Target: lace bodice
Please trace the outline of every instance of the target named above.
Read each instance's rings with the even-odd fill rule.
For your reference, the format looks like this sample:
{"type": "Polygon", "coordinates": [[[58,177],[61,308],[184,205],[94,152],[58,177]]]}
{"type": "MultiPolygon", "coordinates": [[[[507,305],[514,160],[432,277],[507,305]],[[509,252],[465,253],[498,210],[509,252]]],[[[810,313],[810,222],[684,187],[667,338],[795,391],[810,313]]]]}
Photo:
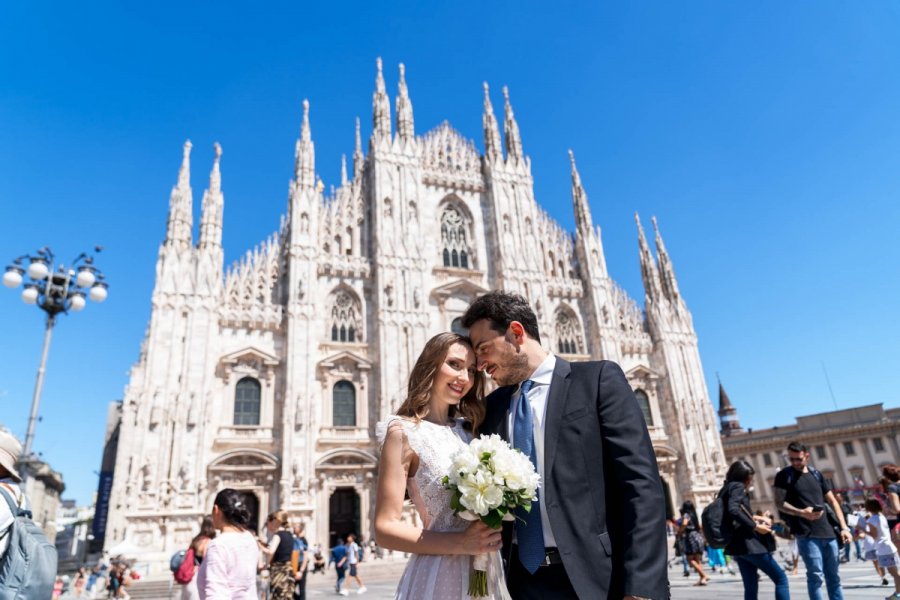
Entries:
{"type": "Polygon", "coordinates": [[[436,531],[457,531],[465,529],[468,522],[455,515],[450,507],[450,492],[442,487],[441,480],[449,471],[452,455],[469,444],[471,437],[463,428],[463,420],[458,420],[454,426],[439,425],[424,420],[418,423],[402,417],[393,416],[377,426],[379,442],[383,444],[387,431],[395,427],[402,427],[406,443],[418,459],[418,466],[414,475],[407,480],[407,490],[423,522],[424,529],[436,531]]]}

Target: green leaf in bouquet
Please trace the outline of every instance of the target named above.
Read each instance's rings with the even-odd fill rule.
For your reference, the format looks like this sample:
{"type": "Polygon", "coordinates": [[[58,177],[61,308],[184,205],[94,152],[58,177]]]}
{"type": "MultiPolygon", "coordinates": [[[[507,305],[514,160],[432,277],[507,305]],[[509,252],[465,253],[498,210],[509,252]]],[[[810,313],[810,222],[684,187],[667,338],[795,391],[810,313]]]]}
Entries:
{"type": "Polygon", "coordinates": [[[461,494],[458,490],[454,490],[450,500],[450,505],[451,509],[455,512],[461,512],[464,508],[460,502],[461,498],[461,494]]]}
{"type": "Polygon", "coordinates": [[[489,463],[491,458],[492,458],[492,453],[490,452],[483,452],[480,461],[485,464],[489,463]]]}
{"type": "Polygon", "coordinates": [[[501,528],[502,522],[502,516],[496,509],[491,511],[486,515],[481,517],[481,520],[486,524],[492,528],[497,529],[501,528]]]}

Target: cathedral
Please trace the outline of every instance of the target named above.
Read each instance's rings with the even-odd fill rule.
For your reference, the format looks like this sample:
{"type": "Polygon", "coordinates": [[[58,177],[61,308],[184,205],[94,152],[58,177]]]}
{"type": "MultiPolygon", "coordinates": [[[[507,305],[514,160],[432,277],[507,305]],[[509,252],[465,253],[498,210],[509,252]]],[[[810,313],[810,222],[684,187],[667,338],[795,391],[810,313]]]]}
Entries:
{"type": "Polygon", "coordinates": [[[421,136],[416,135],[412,104],[401,64],[393,114],[379,58],[373,98],[373,130],[364,153],[358,119],[351,170],[343,162],[340,185],[328,194],[316,173],[309,104],[305,101],[286,211],[278,230],[225,269],[222,244],[224,202],[219,145],[203,198],[198,238],[195,243],[189,141],[170,198],[165,237],[159,249],[150,322],[123,398],[121,429],[106,530],[106,547],[129,547],[137,559],[160,567],[172,552],[186,547],[219,490],[230,486],[243,492],[259,529],[267,513],[281,507],[306,525],[308,540],[325,545],[347,531],[371,538],[379,450],[374,425],[394,411],[404,397],[409,372],[425,342],[438,331],[460,331],[460,318],[473,298],[497,287],[521,293],[533,304],[546,348],[570,361],[609,359],[622,365],[645,417],[659,464],[670,512],[688,498],[701,506],[711,500],[724,476],[724,454],[704,378],[694,326],[654,219],[654,252],[636,215],[639,258],[645,292],[643,311],[608,275],[600,228],[595,226],[574,158],[570,152],[575,232],[566,231],[541,208],[534,196],[531,170],[507,89],[503,89],[502,130],[485,83],[483,113],[483,153],[446,122],[421,136]]]}

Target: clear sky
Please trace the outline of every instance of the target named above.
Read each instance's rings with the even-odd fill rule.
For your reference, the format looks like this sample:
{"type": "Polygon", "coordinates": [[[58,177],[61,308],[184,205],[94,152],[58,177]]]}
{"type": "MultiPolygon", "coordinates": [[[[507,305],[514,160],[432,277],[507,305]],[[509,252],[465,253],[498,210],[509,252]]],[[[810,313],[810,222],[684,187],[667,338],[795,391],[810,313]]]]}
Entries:
{"type": "MultiPolygon", "coordinates": [[[[701,355],[714,403],[718,372],[746,427],[788,424],[799,415],[877,402],[898,406],[900,317],[897,228],[900,215],[900,6],[895,2],[457,2],[449,3],[259,3],[2,3],[0,15],[0,262],[49,244],[65,261],[98,243],[106,248],[97,261],[111,282],[109,301],[60,320],[52,346],[35,448],[66,477],[67,496],[88,503],[96,486],[107,403],[120,398],[147,324],[157,249],[164,235],[168,200],[187,137],[193,141],[193,186],[197,211],[212,161],[214,141],[221,141],[227,264],[275,230],[284,211],[303,99],[309,98],[318,170],[327,186],[338,182],[341,153],[352,153],[354,117],[362,116],[364,137],[369,134],[376,56],[382,56],[393,104],[399,62],[405,62],[418,134],[446,119],[481,147],[482,80],[491,84],[495,107],[501,104],[500,86],[508,85],[533,171],[537,201],[570,230],[573,222],[567,149],[574,149],[596,223],[601,226],[610,274],[641,304],[643,300],[633,213],[657,216],[698,333],[701,355]]],[[[42,312],[21,303],[16,292],[0,288],[0,421],[24,437],[42,335],[42,312]]]]}

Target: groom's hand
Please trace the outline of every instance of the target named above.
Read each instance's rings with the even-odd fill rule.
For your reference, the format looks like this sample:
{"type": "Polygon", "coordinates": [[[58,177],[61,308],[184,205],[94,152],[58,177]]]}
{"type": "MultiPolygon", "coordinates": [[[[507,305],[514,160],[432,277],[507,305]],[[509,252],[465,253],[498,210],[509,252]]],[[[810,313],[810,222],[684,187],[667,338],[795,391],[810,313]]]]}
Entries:
{"type": "Polygon", "coordinates": [[[474,555],[486,553],[498,550],[501,545],[501,530],[492,528],[480,521],[473,521],[461,534],[460,549],[462,554],[474,555]]]}

